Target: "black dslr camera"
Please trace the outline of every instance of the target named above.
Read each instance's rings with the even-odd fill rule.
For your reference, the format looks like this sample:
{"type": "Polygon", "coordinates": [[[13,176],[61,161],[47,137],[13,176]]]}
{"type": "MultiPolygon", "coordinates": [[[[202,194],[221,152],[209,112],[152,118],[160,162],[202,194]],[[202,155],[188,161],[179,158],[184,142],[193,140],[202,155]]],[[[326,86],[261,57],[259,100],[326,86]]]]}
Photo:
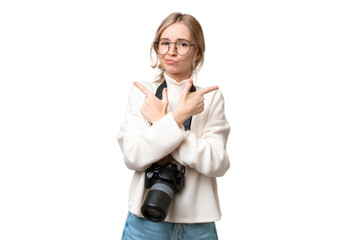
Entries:
{"type": "Polygon", "coordinates": [[[149,220],[154,222],[158,222],[163,221],[166,217],[169,209],[171,205],[174,193],[180,192],[183,187],[184,183],[185,167],[181,165],[181,170],[179,171],[176,164],[168,162],[163,166],[156,164],[151,165],[146,171],[145,178],[145,188],[150,190],[147,195],[142,206],[141,211],[144,217],[149,220]]]}

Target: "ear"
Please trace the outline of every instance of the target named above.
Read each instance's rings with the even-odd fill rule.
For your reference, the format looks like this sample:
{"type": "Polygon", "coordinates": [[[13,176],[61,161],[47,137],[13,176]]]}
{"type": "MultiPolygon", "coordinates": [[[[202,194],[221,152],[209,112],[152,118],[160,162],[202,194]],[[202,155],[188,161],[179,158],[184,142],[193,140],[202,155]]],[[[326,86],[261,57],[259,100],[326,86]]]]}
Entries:
{"type": "Polygon", "coordinates": [[[195,59],[196,61],[200,59],[201,57],[201,53],[199,52],[196,57],[195,59]]]}

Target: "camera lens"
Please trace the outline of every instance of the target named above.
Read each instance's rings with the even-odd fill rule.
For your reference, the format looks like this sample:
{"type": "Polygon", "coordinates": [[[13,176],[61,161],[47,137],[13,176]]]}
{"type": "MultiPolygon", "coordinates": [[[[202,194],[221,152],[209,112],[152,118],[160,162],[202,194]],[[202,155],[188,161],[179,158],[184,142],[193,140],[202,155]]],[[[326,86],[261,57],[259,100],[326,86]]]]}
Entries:
{"type": "Polygon", "coordinates": [[[156,207],[148,205],[142,209],[142,214],[148,219],[154,222],[157,222],[162,221],[163,217],[163,215],[161,209],[157,209],[156,207]]]}
{"type": "Polygon", "coordinates": [[[162,221],[165,219],[170,207],[174,193],[173,189],[169,185],[168,183],[158,180],[152,187],[148,193],[146,197],[143,205],[141,211],[144,217],[151,221],[158,222],[162,221]]]}

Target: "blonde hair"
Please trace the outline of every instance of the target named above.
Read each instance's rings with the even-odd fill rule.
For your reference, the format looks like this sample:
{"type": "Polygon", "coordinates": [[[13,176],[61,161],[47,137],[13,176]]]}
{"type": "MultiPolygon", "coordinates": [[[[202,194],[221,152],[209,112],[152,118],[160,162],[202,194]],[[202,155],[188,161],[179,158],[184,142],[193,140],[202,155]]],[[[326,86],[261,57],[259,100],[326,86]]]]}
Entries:
{"type": "MultiPolygon", "coordinates": [[[[172,24],[178,22],[183,24],[187,26],[190,32],[191,38],[195,42],[196,48],[191,69],[191,72],[196,75],[201,68],[204,62],[205,45],[205,41],[202,28],[199,22],[192,16],[188,14],[183,14],[178,12],[174,12],[164,19],[158,28],[156,32],[155,37],[153,42],[159,41],[161,35],[166,28],[172,24]],[[198,60],[196,60],[196,56],[200,56],[198,60]]],[[[161,64],[158,64],[158,56],[156,53],[156,62],[151,66],[156,69],[157,65],[161,72],[158,76],[160,80],[164,79],[164,74],[165,70],[161,64]]],[[[151,53],[156,52],[153,44],[150,50],[151,59],[153,54],[151,53]]]]}

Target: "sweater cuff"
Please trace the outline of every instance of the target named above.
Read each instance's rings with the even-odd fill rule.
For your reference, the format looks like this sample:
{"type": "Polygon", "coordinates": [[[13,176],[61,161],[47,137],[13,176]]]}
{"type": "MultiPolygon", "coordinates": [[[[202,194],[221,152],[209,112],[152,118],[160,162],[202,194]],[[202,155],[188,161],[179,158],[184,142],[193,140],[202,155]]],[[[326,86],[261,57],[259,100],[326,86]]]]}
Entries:
{"type": "Polygon", "coordinates": [[[184,128],[180,129],[171,112],[170,112],[157,122],[153,124],[153,127],[157,128],[161,128],[160,130],[163,134],[163,136],[159,136],[161,139],[169,143],[170,142],[179,144],[185,137],[184,132],[185,132],[184,128]],[[165,138],[167,139],[162,139],[165,138]]]}

